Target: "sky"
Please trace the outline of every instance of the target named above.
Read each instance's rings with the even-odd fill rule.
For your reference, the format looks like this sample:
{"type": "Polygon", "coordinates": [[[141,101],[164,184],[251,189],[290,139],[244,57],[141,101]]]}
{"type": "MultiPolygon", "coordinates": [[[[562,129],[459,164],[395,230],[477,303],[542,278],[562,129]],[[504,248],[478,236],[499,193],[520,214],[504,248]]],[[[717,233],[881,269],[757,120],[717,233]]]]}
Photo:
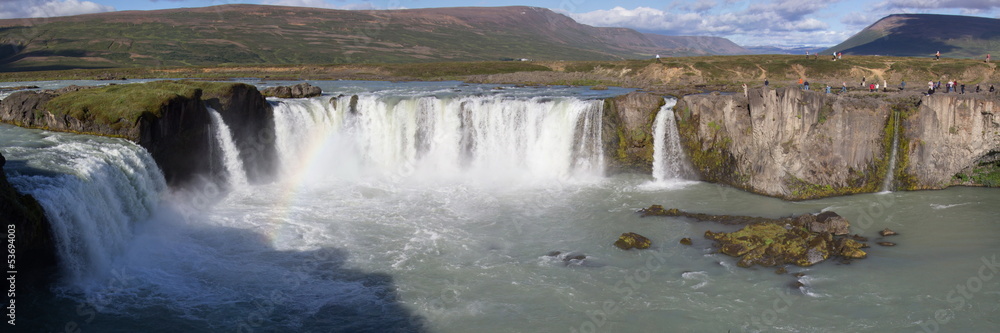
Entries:
{"type": "Polygon", "coordinates": [[[244,3],[343,9],[386,9],[479,6],[502,6],[521,5],[548,8],[573,18],[578,22],[594,26],[633,28],[640,31],[671,35],[724,37],[744,46],[832,46],[848,38],[865,27],[890,14],[911,13],[953,14],[1000,18],[1000,0],[761,0],[743,1],[729,0],[655,1],[622,0],[610,1],[588,0],[293,0],[0,0],[0,18],[36,18],[124,10],[146,10],[244,3]]]}

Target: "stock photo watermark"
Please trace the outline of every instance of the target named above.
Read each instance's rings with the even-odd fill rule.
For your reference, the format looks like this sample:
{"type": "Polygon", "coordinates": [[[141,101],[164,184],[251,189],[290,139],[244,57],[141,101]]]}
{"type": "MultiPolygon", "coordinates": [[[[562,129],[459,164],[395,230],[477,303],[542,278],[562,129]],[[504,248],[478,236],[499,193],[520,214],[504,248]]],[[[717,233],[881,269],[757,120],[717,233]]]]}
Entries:
{"type": "Polygon", "coordinates": [[[612,292],[618,295],[618,297],[604,300],[601,304],[600,309],[584,311],[588,319],[578,325],[569,328],[570,333],[591,333],[604,330],[611,317],[623,312],[623,306],[642,286],[650,281],[654,273],[663,268],[668,258],[672,257],[674,253],[655,250],[642,252],[649,255],[645,261],[643,266],[630,270],[617,282],[612,287],[612,292]]]}
{"type": "Polygon", "coordinates": [[[945,296],[945,300],[952,306],[935,310],[929,319],[921,321],[918,325],[919,329],[915,332],[930,333],[938,332],[948,323],[956,319],[960,312],[970,306],[968,303],[983,292],[985,283],[993,280],[997,274],[1000,274],[1000,261],[997,257],[997,253],[989,257],[985,256],[980,257],[979,260],[982,264],[964,281],[957,283],[948,292],[945,296]]]}

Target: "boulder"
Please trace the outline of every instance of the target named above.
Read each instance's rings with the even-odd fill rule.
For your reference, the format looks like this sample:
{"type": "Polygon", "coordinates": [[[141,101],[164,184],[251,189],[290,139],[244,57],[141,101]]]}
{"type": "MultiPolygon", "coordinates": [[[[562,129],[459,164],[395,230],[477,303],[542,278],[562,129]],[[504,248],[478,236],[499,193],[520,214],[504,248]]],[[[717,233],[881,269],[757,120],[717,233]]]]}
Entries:
{"type": "Polygon", "coordinates": [[[689,238],[682,238],[679,242],[680,244],[685,245],[689,245],[689,246],[693,244],[691,239],[689,238]]]}
{"type": "Polygon", "coordinates": [[[650,247],[651,241],[647,238],[636,233],[630,232],[626,233],[623,233],[619,238],[614,244],[617,247],[624,250],[629,250],[633,248],[640,249],[646,249],[650,247]]]}
{"type": "Polygon", "coordinates": [[[899,234],[888,228],[886,228],[878,233],[883,237],[887,236],[891,236],[899,234]]]}
{"type": "Polygon", "coordinates": [[[318,87],[313,86],[307,83],[302,83],[290,86],[269,87],[260,92],[266,97],[287,98],[308,98],[320,96],[322,94],[322,90],[318,87]]]}
{"type": "Polygon", "coordinates": [[[845,235],[849,234],[850,222],[836,213],[831,211],[827,211],[816,215],[808,214],[798,217],[799,220],[805,223],[811,232],[819,233],[828,232],[834,235],[845,235]]]}

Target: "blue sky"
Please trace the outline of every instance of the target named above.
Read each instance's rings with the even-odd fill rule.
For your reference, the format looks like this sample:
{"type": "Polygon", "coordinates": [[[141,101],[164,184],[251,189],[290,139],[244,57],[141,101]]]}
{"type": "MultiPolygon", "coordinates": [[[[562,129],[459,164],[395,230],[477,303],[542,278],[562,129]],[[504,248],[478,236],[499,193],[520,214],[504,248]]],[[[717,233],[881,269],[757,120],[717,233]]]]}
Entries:
{"type": "MultiPolygon", "coordinates": [[[[536,0],[372,0],[368,1],[358,0],[0,0],[0,18],[23,18],[60,16],[121,10],[144,10],[186,7],[199,7],[237,3],[267,4],[341,9],[383,9],[476,6],[499,6],[522,5],[548,8],[571,17],[582,23],[597,26],[627,27],[642,31],[673,35],[695,35],[725,37],[743,46],[830,46],[844,40],[868,25],[887,15],[895,13],[919,13],[956,14],[1000,18],[1000,0],[759,0],[747,1],[725,0],[662,1],[536,0]]],[[[954,30],[962,27],[947,27],[954,30]]]]}

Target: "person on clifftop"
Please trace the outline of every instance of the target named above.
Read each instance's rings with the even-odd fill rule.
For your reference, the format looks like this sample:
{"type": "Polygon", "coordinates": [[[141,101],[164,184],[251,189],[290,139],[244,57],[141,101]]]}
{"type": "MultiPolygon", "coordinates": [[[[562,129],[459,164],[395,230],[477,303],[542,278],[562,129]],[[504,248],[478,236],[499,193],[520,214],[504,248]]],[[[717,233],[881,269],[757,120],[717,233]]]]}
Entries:
{"type": "Polygon", "coordinates": [[[935,55],[935,59],[936,61],[940,59],[940,51],[937,51],[935,55]]]}

